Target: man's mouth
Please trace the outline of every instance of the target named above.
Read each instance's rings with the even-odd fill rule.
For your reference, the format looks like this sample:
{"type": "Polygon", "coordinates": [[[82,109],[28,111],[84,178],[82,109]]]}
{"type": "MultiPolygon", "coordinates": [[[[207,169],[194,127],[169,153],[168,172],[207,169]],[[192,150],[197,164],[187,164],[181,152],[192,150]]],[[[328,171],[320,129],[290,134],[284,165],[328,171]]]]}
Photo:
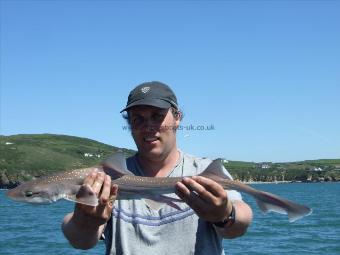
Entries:
{"type": "Polygon", "coordinates": [[[146,142],[153,142],[159,140],[159,138],[157,137],[145,137],[142,139],[146,142]]]}

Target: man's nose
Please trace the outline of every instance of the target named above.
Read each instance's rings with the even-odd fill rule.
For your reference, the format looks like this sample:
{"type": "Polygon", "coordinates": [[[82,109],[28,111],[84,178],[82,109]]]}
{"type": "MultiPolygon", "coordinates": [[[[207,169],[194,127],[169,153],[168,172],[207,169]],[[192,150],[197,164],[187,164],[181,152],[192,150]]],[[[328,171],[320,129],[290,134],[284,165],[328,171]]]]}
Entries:
{"type": "Polygon", "coordinates": [[[146,119],[145,118],[143,128],[148,131],[151,131],[156,130],[157,126],[156,122],[154,121],[150,118],[146,119]]]}

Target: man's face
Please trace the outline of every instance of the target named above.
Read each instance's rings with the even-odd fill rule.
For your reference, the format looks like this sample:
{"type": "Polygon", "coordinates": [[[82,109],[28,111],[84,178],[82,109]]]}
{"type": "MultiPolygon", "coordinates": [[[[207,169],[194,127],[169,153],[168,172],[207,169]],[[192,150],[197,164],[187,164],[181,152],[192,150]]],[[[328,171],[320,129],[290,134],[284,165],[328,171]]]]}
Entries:
{"type": "Polygon", "coordinates": [[[179,124],[179,118],[175,118],[170,109],[165,109],[149,106],[134,106],[129,111],[129,117],[132,130],[132,135],[138,148],[139,154],[143,157],[154,160],[157,159],[162,160],[169,154],[172,149],[176,149],[176,131],[175,131],[179,124]]]}

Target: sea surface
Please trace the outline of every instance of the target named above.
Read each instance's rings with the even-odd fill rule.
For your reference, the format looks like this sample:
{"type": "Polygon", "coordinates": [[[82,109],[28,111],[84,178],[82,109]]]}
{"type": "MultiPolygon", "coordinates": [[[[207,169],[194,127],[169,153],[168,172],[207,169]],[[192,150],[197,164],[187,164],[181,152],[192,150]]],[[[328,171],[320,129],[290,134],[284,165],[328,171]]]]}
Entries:
{"type": "MultiPolygon", "coordinates": [[[[286,216],[272,213],[264,215],[260,212],[252,198],[244,194],[244,200],[250,204],[254,212],[254,220],[246,235],[240,238],[231,240],[224,240],[223,245],[227,254],[340,254],[340,183],[298,183],[294,184],[257,184],[252,186],[258,189],[265,190],[307,205],[313,208],[313,214],[293,223],[289,223],[286,216]]],[[[86,251],[79,251],[72,248],[63,236],[60,226],[64,215],[72,210],[74,206],[72,202],[64,201],[44,206],[37,206],[9,201],[5,195],[5,191],[0,190],[0,255],[14,254],[19,255],[39,254],[46,255],[88,254],[93,255],[105,254],[105,246],[101,241],[94,249],[86,251]]]]}

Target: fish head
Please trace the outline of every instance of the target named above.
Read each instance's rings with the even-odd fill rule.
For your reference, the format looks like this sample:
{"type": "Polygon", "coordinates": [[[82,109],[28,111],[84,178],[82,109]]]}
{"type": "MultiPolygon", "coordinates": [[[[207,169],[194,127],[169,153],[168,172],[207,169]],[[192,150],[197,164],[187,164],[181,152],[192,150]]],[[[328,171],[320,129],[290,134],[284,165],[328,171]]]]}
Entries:
{"type": "Polygon", "coordinates": [[[31,182],[24,183],[14,188],[7,191],[6,195],[11,199],[15,201],[36,204],[48,204],[56,201],[57,199],[53,188],[51,184],[49,185],[40,184],[38,185],[33,181],[31,182]]]}

